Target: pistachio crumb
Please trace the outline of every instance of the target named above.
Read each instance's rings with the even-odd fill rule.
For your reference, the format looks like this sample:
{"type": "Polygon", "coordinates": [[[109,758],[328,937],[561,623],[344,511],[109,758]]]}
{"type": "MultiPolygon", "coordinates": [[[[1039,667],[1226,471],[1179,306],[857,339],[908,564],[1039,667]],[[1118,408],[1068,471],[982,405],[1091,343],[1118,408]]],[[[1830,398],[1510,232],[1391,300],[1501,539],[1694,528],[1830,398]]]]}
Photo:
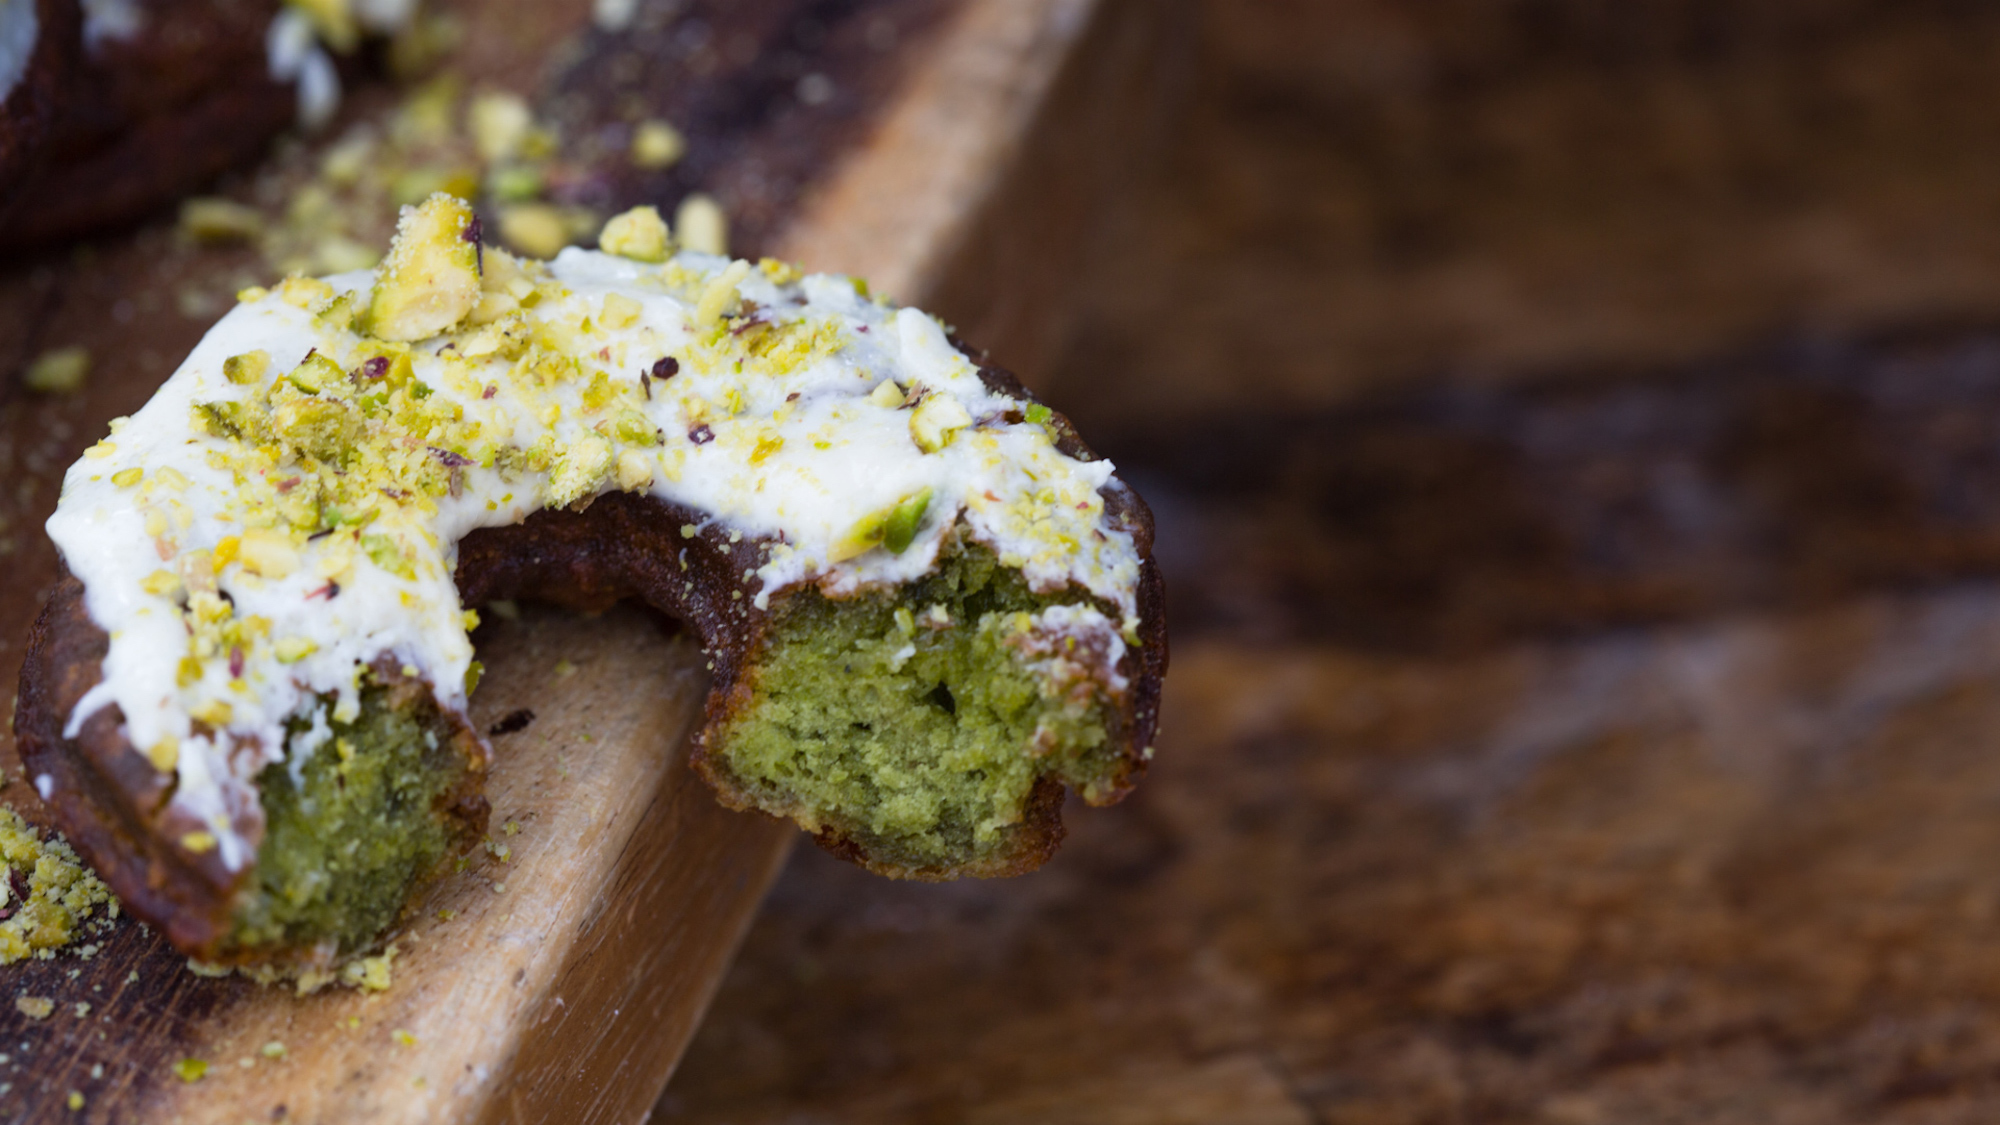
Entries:
{"type": "Polygon", "coordinates": [[[677,209],[673,226],[679,233],[681,243],[689,249],[699,253],[723,255],[728,253],[728,224],[726,214],[718,201],[706,194],[695,193],[686,197],[677,209]]]}
{"type": "Polygon", "coordinates": [[[79,345],[51,349],[42,353],[30,363],[23,378],[23,384],[28,390],[43,394],[71,394],[80,391],[84,385],[90,366],[90,354],[87,348],[79,345]]]}
{"type": "Polygon", "coordinates": [[[536,258],[552,258],[570,243],[571,226],[561,208],[546,203],[520,203],[500,208],[500,234],[502,242],[511,248],[536,258]]]}
{"type": "Polygon", "coordinates": [[[497,164],[511,160],[518,155],[533,126],[533,118],[526,101],[514,93],[498,92],[485,94],[475,97],[468,109],[468,125],[481,160],[489,164],[497,164]]]}
{"type": "Polygon", "coordinates": [[[194,242],[206,245],[228,245],[254,241],[264,230],[263,215],[254,208],[228,199],[216,197],[195,197],[183,201],[179,215],[178,228],[181,234],[194,242]]]}
{"type": "Polygon", "coordinates": [[[908,426],[913,440],[925,453],[937,453],[947,446],[958,431],[971,424],[972,418],[960,403],[948,393],[929,394],[912,412],[908,426]]]}
{"type": "Polygon", "coordinates": [[[666,121],[658,119],[646,119],[635,129],[629,152],[632,163],[637,167],[654,170],[667,168],[678,162],[686,150],[686,141],[680,131],[666,121]]]}
{"type": "Polygon", "coordinates": [[[600,249],[607,253],[634,260],[650,263],[664,262],[671,253],[673,248],[668,225],[652,205],[633,208],[614,217],[606,223],[599,240],[600,249]]]}

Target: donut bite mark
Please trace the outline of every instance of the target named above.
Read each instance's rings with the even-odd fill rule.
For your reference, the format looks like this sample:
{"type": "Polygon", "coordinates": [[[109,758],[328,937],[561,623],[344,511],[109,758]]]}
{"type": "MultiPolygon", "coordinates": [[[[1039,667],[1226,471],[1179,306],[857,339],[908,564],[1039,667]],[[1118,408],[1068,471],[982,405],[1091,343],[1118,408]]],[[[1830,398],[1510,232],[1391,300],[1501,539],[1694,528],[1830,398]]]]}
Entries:
{"type": "Polygon", "coordinates": [[[133,908],[197,957],[318,969],[371,949],[418,879],[479,834],[487,744],[463,717],[476,676],[467,606],[525,596],[591,609],[636,596],[675,617],[699,637],[714,666],[693,764],[727,804],[793,819],[831,850],[886,875],[930,879],[1025,872],[1055,848],[1064,786],[1101,805],[1127,793],[1148,760],[1167,648],[1147,509],[1056,413],[962,352],[933,318],[870,298],[851,280],[688,252],[639,258],[571,249],[547,265],[486,249],[462,205],[442,195],[408,211],[382,270],[248,292],[147,405],[72,466],[50,531],[73,573],[46,610],[24,670],[19,728],[25,761],[62,825],[133,908]]]}

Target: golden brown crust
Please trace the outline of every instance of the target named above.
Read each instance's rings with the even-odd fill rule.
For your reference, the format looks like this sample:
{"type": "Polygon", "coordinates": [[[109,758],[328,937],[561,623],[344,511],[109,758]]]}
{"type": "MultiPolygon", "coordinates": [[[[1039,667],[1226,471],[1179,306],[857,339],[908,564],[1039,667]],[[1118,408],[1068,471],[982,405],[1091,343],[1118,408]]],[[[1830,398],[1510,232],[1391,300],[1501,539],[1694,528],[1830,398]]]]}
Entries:
{"type": "MultiPolygon", "coordinates": [[[[819,596],[816,591],[779,593],[770,612],[755,609],[756,582],[742,577],[765,562],[765,544],[732,537],[702,513],[645,495],[612,493],[576,510],[543,510],[517,525],[476,531],[460,542],[456,582],[465,605],[522,597],[593,611],[627,598],[643,599],[696,633],[714,665],[703,724],[694,736],[692,764],[728,807],[782,816],[799,810],[772,807],[731,776],[712,742],[752,697],[750,683],[773,616],[791,596],[819,596]],[[700,528],[691,539],[681,533],[688,524],[700,528]]],[[[74,741],[60,737],[62,723],[99,676],[108,640],[83,609],[81,584],[67,575],[37,625],[23,671],[17,734],[30,775],[46,776],[58,823],[135,913],[164,927],[177,948],[215,956],[246,873],[228,873],[212,853],[193,861],[170,843],[200,824],[182,824],[168,800],[167,779],[124,741],[115,707],[94,714],[74,741]]],[[[1129,648],[1119,671],[1132,684],[1109,734],[1120,756],[1091,802],[1101,805],[1121,800],[1144,772],[1155,728],[1167,653],[1162,584],[1153,558],[1151,514],[1137,495],[1115,477],[1105,492],[1110,519],[1132,535],[1143,560],[1138,598],[1140,643],[1129,648]]],[[[1063,783],[1047,773],[1035,781],[1022,822],[1010,828],[1003,849],[974,865],[947,868],[906,866],[872,851],[865,840],[822,825],[814,836],[823,848],[882,875],[919,880],[1007,876],[1033,871],[1050,857],[1062,839],[1063,783]]],[[[455,795],[460,823],[484,822],[475,769],[455,795]]],[[[1060,414],[1053,421],[1070,455],[1095,459],[1060,414]]],[[[989,383],[1032,402],[1010,375],[988,368],[989,383]]],[[[467,758],[484,766],[484,743],[459,719],[460,732],[479,749],[467,758]]],[[[403,688],[430,705],[429,690],[410,680],[403,688]]],[[[261,823],[245,823],[246,838],[261,839],[261,823]]]]}

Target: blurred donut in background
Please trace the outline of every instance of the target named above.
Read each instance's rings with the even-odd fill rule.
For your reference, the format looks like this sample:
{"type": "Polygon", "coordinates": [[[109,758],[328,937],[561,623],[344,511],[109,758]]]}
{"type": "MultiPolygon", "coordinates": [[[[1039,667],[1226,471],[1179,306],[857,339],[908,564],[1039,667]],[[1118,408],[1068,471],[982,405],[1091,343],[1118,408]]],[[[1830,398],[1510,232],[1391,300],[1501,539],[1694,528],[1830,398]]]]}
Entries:
{"type": "Polygon", "coordinates": [[[47,63],[35,54],[31,65],[50,69],[38,110],[44,117],[38,161],[8,164],[13,109],[0,137],[0,184],[15,184],[16,198],[0,218],[0,250],[49,245],[131,221],[253,159],[277,133],[295,122],[308,127],[324,124],[338,107],[341,80],[333,55],[354,53],[364,34],[392,32],[407,23],[415,6],[403,0],[317,4],[308,12],[269,0],[21,0],[0,0],[0,13],[37,3],[45,40],[66,33],[73,41],[74,66],[66,76],[53,50],[47,63]]]}
{"type": "Polygon", "coordinates": [[[77,7],[68,0],[0,0],[0,216],[30,173],[55,121],[59,99],[75,61],[77,7]]]}

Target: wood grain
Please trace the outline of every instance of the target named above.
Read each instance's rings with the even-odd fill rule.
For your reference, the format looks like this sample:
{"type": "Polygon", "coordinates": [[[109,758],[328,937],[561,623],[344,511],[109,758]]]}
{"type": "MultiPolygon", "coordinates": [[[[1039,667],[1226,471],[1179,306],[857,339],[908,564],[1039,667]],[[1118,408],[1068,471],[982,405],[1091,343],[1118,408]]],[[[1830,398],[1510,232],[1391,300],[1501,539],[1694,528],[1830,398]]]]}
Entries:
{"type": "Polygon", "coordinates": [[[482,728],[524,707],[537,713],[525,730],[500,737],[489,792],[495,811],[493,839],[511,850],[505,862],[488,853],[431,887],[397,939],[396,986],[379,995],[336,989],[303,999],[238,980],[198,981],[134,928],[116,936],[91,965],[97,982],[137,969],[134,991],[166,991],[176,1019],[170,1043],[134,1031],[113,1006],[95,1019],[74,1014],[84,983],[53,979],[63,961],[41,972],[71,1044],[31,1063],[13,1094],[84,1092],[86,1120],[240,1121],[244,1118],[305,1121],[541,1120],[559,1108],[579,1120],[623,1120],[649,1100],[659,1077],[658,1043],[683,1040],[793,833],[775,821],[732,815],[716,807],[673,751],[696,715],[705,680],[694,644],[639,610],[620,610],[596,620],[530,610],[522,621],[487,627],[477,641],[490,670],[473,712],[482,728]],[[169,1068],[182,1057],[208,1062],[208,1076],[192,1084],[176,1079],[169,1068]],[[284,1045],[282,1060],[261,1053],[273,1041],[284,1045]]]}
{"type": "Polygon", "coordinates": [[[2000,1114],[2000,898],[1994,875],[2000,808],[2000,586],[1990,581],[1922,594],[1865,596],[1838,607],[1513,645],[1478,656],[1393,656],[1342,646],[1179,638],[1159,757],[1145,788],[1107,816],[1080,820],[1066,850],[1031,880],[936,889],[874,884],[802,852],[777,887],[655,1120],[687,1125],[1014,1120],[1177,1121],[1172,1105],[1235,1104],[1250,1121],[1551,1125],[1976,1122],[2000,1114]]]}
{"type": "Polygon", "coordinates": [[[1155,768],[1132,801],[1078,823],[1063,853],[1032,879],[938,889],[872,883],[802,850],[781,877],[653,1120],[677,1125],[1171,1119],[1180,1108],[1331,1125],[1935,1125],[2000,1121],[2000,753],[2000,486],[1994,483],[2000,340],[1993,331],[1992,131],[1962,118],[1994,71],[1992,9],[1933,3],[1376,3],[1369,0],[1212,0],[1203,43],[1211,69],[1166,177],[1128,211],[1132,234],[1101,266],[1085,331],[1050,388],[1158,511],[1174,617],[1175,663],[1155,768]],[[1789,208],[1854,239],[1787,239],[1789,208]],[[1783,260],[1814,245],[1843,251],[1797,270],[1783,260]],[[1586,337],[1638,327],[1612,357],[1586,337]],[[1809,339],[1787,336],[1788,310],[1806,309],[1809,339]],[[1646,151],[1684,175],[1644,179],[1646,151]],[[1963,305],[1929,286],[1962,282],[1963,305]],[[1970,308],[1972,328],[1936,321],[1970,308]]]}

